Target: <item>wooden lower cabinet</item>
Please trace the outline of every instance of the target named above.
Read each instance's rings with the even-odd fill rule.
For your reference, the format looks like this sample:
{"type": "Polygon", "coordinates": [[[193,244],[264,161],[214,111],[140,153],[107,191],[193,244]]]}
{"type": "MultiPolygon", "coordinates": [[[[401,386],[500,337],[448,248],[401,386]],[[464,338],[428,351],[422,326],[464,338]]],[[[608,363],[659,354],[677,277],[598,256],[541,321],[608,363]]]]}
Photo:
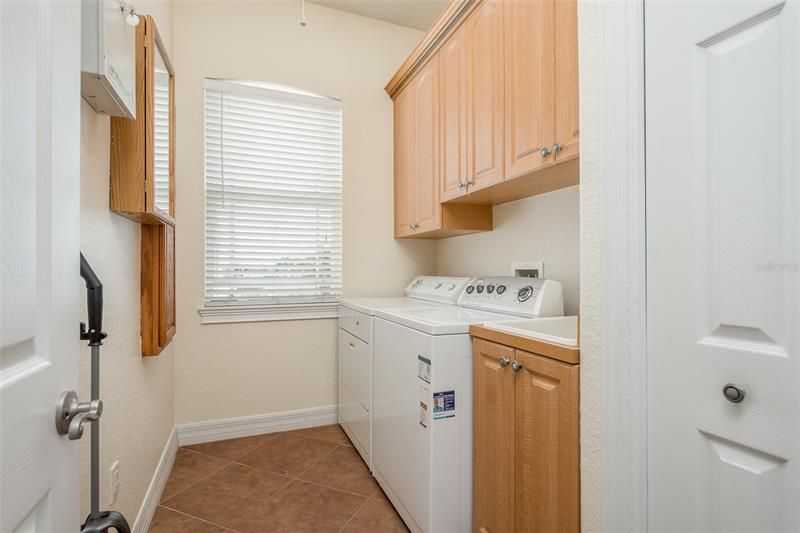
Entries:
{"type": "Polygon", "coordinates": [[[579,366],[476,338],[474,342],[474,396],[473,529],[477,532],[572,532],[580,530],[579,513],[579,366]]]}
{"type": "Polygon", "coordinates": [[[141,324],[142,356],[158,356],[171,341],[176,331],[175,284],[175,226],[165,223],[163,224],[142,224],[141,229],[141,324]]]}
{"type": "Polygon", "coordinates": [[[473,448],[473,465],[474,487],[473,493],[474,531],[496,533],[514,531],[514,469],[515,427],[513,414],[515,401],[514,390],[514,376],[507,366],[500,365],[503,358],[510,362],[514,356],[515,349],[475,338],[473,358],[474,369],[473,448]]]}

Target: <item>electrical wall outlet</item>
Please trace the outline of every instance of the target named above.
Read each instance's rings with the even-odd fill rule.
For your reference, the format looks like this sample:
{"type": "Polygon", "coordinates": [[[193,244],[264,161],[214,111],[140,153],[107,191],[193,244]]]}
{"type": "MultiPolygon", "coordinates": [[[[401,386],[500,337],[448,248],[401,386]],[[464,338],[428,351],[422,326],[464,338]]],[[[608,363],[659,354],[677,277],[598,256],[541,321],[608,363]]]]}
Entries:
{"type": "Polygon", "coordinates": [[[109,476],[110,483],[109,488],[109,506],[115,503],[118,496],[120,479],[119,460],[116,460],[111,466],[109,470],[110,475],[109,476]]]}
{"type": "Polygon", "coordinates": [[[519,277],[544,278],[544,262],[514,262],[511,266],[511,275],[519,277]]]}

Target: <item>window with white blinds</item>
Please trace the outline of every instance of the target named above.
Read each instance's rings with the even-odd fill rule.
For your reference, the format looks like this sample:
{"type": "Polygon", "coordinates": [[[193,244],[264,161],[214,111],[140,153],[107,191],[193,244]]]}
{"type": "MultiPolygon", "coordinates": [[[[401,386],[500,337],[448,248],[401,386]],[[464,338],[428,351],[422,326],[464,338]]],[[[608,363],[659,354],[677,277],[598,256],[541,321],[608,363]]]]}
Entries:
{"type": "Polygon", "coordinates": [[[205,293],[206,305],[285,305],[335,302],[341,292],[342,278],[341,190],[342,174],[342,111],[339,101],[306,93],[227,81],[205,80],[205,293]]]}

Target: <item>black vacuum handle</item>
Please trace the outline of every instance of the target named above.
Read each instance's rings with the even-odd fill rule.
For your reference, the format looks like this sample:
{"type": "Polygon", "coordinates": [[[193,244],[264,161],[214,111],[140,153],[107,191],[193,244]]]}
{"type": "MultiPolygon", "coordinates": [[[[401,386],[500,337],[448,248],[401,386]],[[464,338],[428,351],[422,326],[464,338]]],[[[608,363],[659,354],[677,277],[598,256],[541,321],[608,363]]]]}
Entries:
{"type": "Polygon", "coordinates": [[[97,346],[101,344],[106,335],[102,330],[103,300],[103,287],[102,283],[81,252],[80,257],[80,275],[84,279],[87,291],[88,331],[85,330],[82,323],[81,334],[81,339],[90,341],[89,346],[97,346]]]}

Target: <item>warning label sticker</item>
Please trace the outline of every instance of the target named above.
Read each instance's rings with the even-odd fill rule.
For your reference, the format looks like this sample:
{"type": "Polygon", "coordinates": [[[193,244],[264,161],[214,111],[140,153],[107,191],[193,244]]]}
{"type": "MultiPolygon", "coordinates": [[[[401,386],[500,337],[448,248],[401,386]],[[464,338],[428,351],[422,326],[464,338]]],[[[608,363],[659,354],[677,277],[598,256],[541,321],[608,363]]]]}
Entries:
{"type": "Polygon", "coordinates": [[[433,416],[434,420],[449,418],[455,417],[455,391],[451,390],[449,391],[434,392],[433,397],[433,416]]]}
{"type": "Polygon", "coordinates": [[[420,408],[420,418],[419,422],[422,427],[429,428],[430,416],[429,404],[430,400],[430,390],[427,384],[420,384],[418,392],[418,396],[420,408]]]}

